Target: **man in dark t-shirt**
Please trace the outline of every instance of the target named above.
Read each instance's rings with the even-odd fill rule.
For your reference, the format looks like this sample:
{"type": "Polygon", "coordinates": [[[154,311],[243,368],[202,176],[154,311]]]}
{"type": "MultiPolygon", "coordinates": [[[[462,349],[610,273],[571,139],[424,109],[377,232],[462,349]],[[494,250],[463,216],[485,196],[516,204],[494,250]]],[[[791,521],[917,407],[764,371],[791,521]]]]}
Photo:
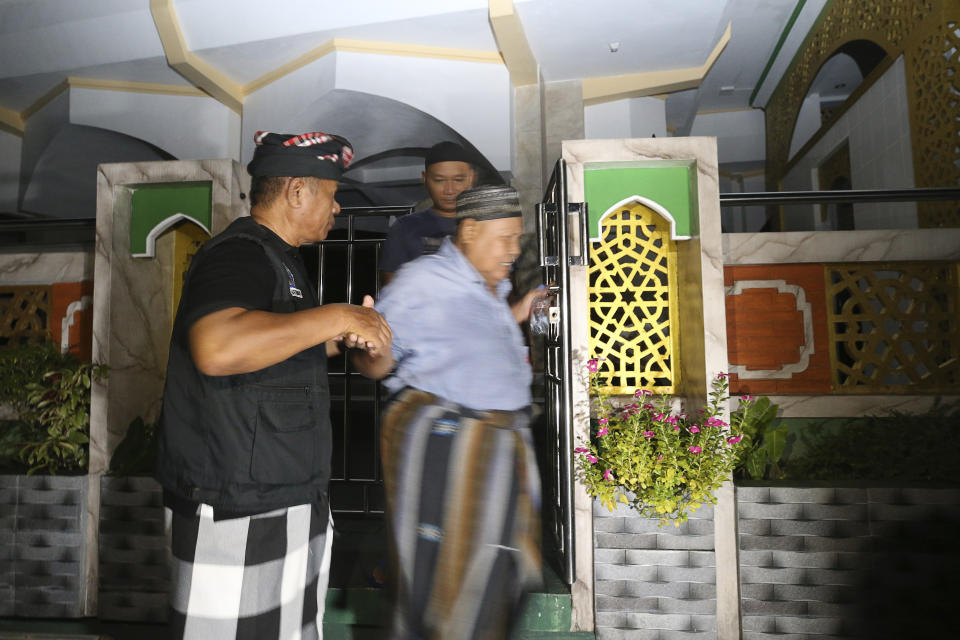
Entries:
{"type": "Polygon", "coordinates": [[[445,141],[432,146],[425,155],[425,169],[421,177],[433,202],[432,208],[400,218],[389,230],[380,258],[380,269],[383,275],[382,282],[386,284],[403,264],[422,255],[436,252],[445,237],[454,235],[456,228],[456,198],[463,191],[475,185],[476,172],[471,155],[461,146],[453,142],[445,141]]]}
{"type": "Polygon", "coordinates": [[[355,154],[346,139],[319,131],[297,135],[257,132],[251,163],[250,216],[239,217],[198,251],[188,272],[172,333],[158,437],[157,477],[162,485],[170,545],[170,612],[168,638],[180,640],[321,638],[332,535],[327,486],[330,473],[331,435],[327,357],[350,347],[354,363],[391,349],[391,331],[368,295],[363,305],[319,304],[297,247],[325,239],[340,208],[335,196],[339,180],[355,154]]]}

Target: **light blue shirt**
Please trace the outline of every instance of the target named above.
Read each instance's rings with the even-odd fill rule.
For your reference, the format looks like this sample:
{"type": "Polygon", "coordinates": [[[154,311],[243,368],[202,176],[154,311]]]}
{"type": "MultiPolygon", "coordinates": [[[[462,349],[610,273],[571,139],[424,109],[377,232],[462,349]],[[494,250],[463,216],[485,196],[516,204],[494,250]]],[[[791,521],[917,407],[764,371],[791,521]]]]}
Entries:
{"type": "Polygon", "coordinates": [[[480,274],[447,237],[436,254],[423,256],[404,265],[382,292],[376,308],[386,319],[393,332],[392,352],[396,363],[395,371],[384,383],[392,393],[408,385],[476,410],[517,410],[531,403],[530,387],[532,375],[522,334],[505,299],[511,287],[507,279],[498,284],[496,296],[491,293],[480,274]]]}

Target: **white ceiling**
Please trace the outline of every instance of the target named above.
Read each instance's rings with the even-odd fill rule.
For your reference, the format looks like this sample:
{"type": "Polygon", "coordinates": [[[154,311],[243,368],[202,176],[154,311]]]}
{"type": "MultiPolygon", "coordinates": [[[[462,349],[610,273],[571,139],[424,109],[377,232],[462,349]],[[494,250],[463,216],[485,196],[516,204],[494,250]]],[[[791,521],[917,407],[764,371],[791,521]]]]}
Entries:
{"type": "MultiPolygon", "coordinates": [[[[691,101],[687,98],[678,118],[689,118],[691,110],[748,108],[749,98],[796,4],[796,0],[513,0],[532,51],[547,81],[687,68],[702,65],[729,22],[732,26],[732,39],[691,101]],[[619,52],[610,53],[610,42],[620,42],[619,52]]],[[[485,0],[357,0],[339,3],[328,0],[175,0],[175,8],[189,49],[239,84],[246,84],[334,37],[382,42],[489,51],[497,50],[485,0]]],[[[167,66],[148,0],[0,0],[0,107],[21,113],[68,76],[183,85],[190,84],[167,66]]],[[[767,85],[779,79],[767,77],[767,85]]]]}

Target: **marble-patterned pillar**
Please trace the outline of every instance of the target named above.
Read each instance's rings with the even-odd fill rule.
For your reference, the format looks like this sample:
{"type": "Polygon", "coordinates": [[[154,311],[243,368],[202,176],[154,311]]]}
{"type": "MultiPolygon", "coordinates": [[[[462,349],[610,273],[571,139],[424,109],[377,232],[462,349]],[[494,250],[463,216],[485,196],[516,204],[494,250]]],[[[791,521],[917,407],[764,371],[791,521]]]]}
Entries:
{"type": "Polygon", "coordinates": [[[534,214],[535,204],[541,201],[544,189],[543,174],[543,152],[540,99],[540,85],[527,85],[514,88],[513,98],[513,167],[512,186],[518,190],[524,214],[524,230],[529,233],[535,229],[534,214]]]}
{"type": "MultiPolygon", "coordinates": [[[[681,162],[690,166],[692,224],[690,239],[678,242],[678,286],[680,290],[678,312],[682,394],[690,406],[702,406],[706,400],[711,379],[718,373],[727,371],[727,347],[716,142],[714,138],[651,138],[611,140],[567,140],[562,143],[562,155],[567,163],[568,196],[571,201],[586,201],[584,167],[592,163],[603,163],[605,167],[614,167],[619,163],[628,163],[631,167],[681,162]]],[[[714,509],[714,546],[716,561],[716,633],[720,640],[740,639],[740,609],[736,521],[733,484],[731,480],[718,493],[718,503],[714,509]]],[[[591,501],[580,485],[575,496],[577,580],[573,593],[575,616],[586,615],[586,607],[593,604],[593,518],[591,501]],[[580,584],[589,576],[592,584],[580,584]]],[[[574,372],[583,370],[589,349],[587,282],[583,282],[578,297],[572,297],[574,372]]],[[[575,392],[575,431],[577,439],[589,441],[589,399],[586,384],[580,384],[575,392]]]]}
{"type": "Polygon", "coordinates": [[[243,199],[249,188],[249,177],[239,164],[231,160],[206,160],[105,164],[99,167],[94,281],[93,359],[110,366],[109,376],[94,385],[92,392],[89,473],[90,484],[87,540],[89,564],[88,577],[88,613],[96,614],[100,478],[108,468],[111,455],[124,436],[131,421],[139,416],[147,422],[155,421],[159,414],[172,322],[173,275],[171,234],[159,235],[154,258],[136,258],[131,255],[130,234],[132,194],[138,186],[158,183],[207,182],[212,186],[211,231],[215,235],[236,218],[249,212],[243,199]]]}
{"type": "Polygon", "coordinates": [[[513,174],[512,185],[519,191],[524,210],[525,231],[533,231],[535,224],[532,215],[534,205],[540,202],[554,166],[561,155],[561,143],[565,140],[581,140],[584,136],[584,110],[581,81],[552,82],[515,87],[513,97],[513,174]]]}
{"type": "Polygon", "coordinates": [[[541,108],[543,127],[543,164],[544,186],[562,152],[561,144],[567,140],[582,140],[585,136],[583,91],[581,80],[543,82],[541,94],[541,108]]]}
{"type": "Polygon", "coordinates": [[[561,154],[562,140],[576,140],[584,138],[584,112],[581,84],[578,80],[535,84],[516,87],[513,94],[513,170],[512,185],[518,190],[524,215],[525,242],[522,254],[516,265],[518,286],[522,289],[538,285],[542,274],[537,260],[535,238],[535,207],[542,199],[552,171],[561,154]]]}

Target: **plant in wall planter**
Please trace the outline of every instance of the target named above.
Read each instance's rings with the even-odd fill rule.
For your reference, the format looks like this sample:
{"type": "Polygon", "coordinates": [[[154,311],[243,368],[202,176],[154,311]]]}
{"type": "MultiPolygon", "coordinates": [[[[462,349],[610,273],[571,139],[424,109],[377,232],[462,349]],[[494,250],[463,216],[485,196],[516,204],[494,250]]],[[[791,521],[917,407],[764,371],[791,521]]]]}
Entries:
{"type": "Polygon", "coordinates": [[[0,590],[11,595],[0,602],[0,615],[47,618],[66,618],[88,616],[85,542],[88,490],[87,466],[90,419],[90,389],[92,382],[106,374],[106,366],[79,362],[68,354],[60,354],[52,346],[31,345],[12,349],[0,356],[5,362],[16,361],[17,371],[6,370],[2,376],[4,398],[12,406],[15,418],[6,422],[0,447],[4,467],[15,474],[0,476],[0,496],[14,515],[8,533],[0,544],[0,553],[13,559],[10,569],[0,580],[0,590]]]}
{"type": "Polygon", "coordinates": [[[692,414],[674,411],[668,396],[654,397],[650,391],[638,390],[631,404],[616,406],[601,390],[604,384],[595,359],[588,362],[597,418],[591,421],[591,438],[575,449],[577,475],[589,494],[613,512],[618,502],[626,504],[643,516],[660,519],[660,524],[685,522],[690,514],[705,503],[716,504],[715,491],[727,480],[742,454],[753,444],[748,434],[755,430],[755,425],[770,409],[759,410],[762,404],[751,398],[741,398],[740,409],[732,415],[730,424],[723,420],[721,404],[727,397],[728,384],[724,373],[714,378],[706,407],[692,414]]]}
{"type": "Polygon", "coordinates": [[[0,405],[3,409],[5,419],[0,422],[0,466],[4,473],[18,473],[26,471],[19,454],[26,439],[36,433],[20,416],[28,409],[28,397],[31,392],[31,385],[42,381],[43,374],[77,362],[70,353],[63,354],[53,343],[49,342],[30,343],[0,348],[0,405]]]}
{"type": "Polygon", "coordinates": [[[91,382],[106,377],[107,366],[101,364],[74,362],[44,373],[40,381],[27,384],[26,406],[20,415],[25,437],[19,454],[22,461],[29,466],[28,475],[41,471],[55,476],[58,472],[77,473],[87,470],[90,423],[91,382]]]}

